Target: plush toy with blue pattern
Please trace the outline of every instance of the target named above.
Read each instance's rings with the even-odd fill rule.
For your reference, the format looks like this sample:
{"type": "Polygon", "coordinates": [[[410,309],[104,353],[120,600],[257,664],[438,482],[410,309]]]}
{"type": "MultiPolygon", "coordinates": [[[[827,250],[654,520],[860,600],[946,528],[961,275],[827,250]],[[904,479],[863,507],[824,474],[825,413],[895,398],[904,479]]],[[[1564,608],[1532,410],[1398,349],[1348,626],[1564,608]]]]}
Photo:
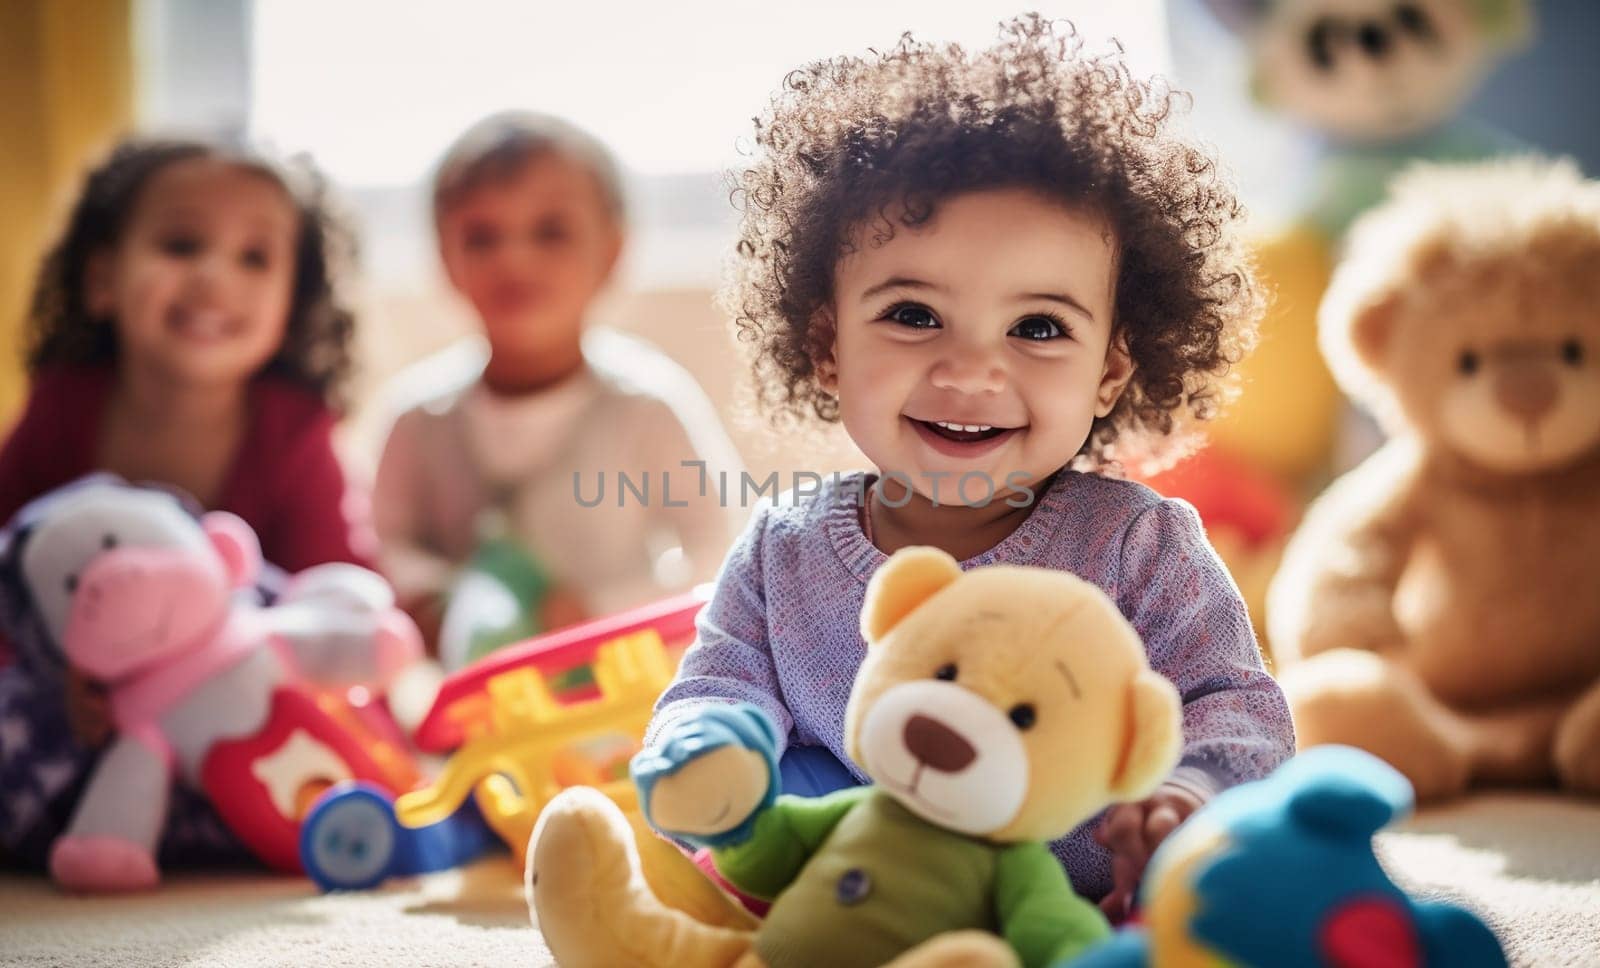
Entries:
{"type": "Polygon", "coordinates": [[[1290,965],[1389,968],[1498,968],[1507,962],[1494,934],[1473,913],[1452,904],[1414,901],[1386,875],[1372,849],[1373,834],[1411,810],[1412,788],[1397,771],[1367,753],[1349,747],[1323,746],[1302,753],[1265,780],[1231,789],[1214,800],[1164,843],[1151,863],[1144,890],[1143,927],[1129,930],[1085,956],[1056,968],[1105,968],[1148,965],[1168,968],[1290,965]]]}

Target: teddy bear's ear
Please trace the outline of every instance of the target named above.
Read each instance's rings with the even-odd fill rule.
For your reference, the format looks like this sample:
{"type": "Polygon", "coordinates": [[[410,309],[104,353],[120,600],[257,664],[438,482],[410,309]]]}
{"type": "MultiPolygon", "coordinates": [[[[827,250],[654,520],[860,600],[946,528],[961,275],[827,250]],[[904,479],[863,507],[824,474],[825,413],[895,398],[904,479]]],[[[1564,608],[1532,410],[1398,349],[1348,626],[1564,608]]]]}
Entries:
{"type": "Polygon", "coordinates": [[[883,637],[908,614],[934,594],[961,576],[959,565],[949,554],[931,547],[913,546],[899,550],[873,575],[867,590],[861,614],[861,632],[869,644],[883,637]]]}
{"type": "Polygon", "coordinates": [[[1391,293],[1360,306],[1351,321],[1349,333],[1351,345],[1359,359],[1368,367],[1375,370],[1382,370],[1396,319],[1400,309],[1401,297],[1399,293],[1391,293]]]}
{"type": "Polygon", "coordinates": [[[1137,801],[1149,794],[1177,765],[1181,746],[1181,705],[1175,686],[1154,671],[1142,670],[1128,686],[1128,729],[1121,758],[1111,781],[1110,796],[1119,802],[1137,801]]]}

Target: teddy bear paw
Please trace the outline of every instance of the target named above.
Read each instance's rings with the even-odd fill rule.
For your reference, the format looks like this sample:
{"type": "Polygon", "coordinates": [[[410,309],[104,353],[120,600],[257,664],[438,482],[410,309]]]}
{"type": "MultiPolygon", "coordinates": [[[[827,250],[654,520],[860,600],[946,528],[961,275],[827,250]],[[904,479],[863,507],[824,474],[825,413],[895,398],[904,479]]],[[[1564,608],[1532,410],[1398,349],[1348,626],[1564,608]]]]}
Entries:
{"type": "Polygon", "coordinates": [[[1014,968],[1019,964],[1015,952],[1002,938],[984,931],[964,930],[939,935],[888,963],[884,968],[1014,968]]]}
{"type": "Polygon", "coordinates": [[[664,951],[658,961],[645,956],[650,935],[646,925],[659,921],[660,904],[651,896],[640,871],[631,826],[616,805],[596,789],[572,786],[558,794],[543,810],[530,840],[524,874],[525,895],[532,923],[542,931],[544,942],[560,964],[578,966],[608,966],[622,964],[676,964],[664,951]]]}
{"type": "Polygon", "coordinates": [[[1451,713],[1430,696],[1410,672],[1375,654],[1342,648],[1319,655],[1285,671],[1279,680],[1294,715],[1300,749],[1331,744],[1356,746],[1380,757],[1399,770],[1413,785],[1418,802],[1443,800],[1465,791],[1471,776],[1471,762],[1451,713]]]}
{"type": "Polygon", "coordinates": [[[1554,762],[1561,785],[1571,790],[1588,793],[1600,793],[1600,690],[1594,690],[1569,711],[1557,730],[1553,751],[1554,762]]]}
{"type": "Polygon", "coordinates": [[[744,704],[703,708],[668,730],[658,743],[636,754],[629,766],[640,795],[641,810],[652,827],[699,846],[719,846],[743,839],[749,820],[773,801],[777,792],[776,728],[768,716],[755,706],[744,704]]]}
{"type": "Polygon", "coordinates": [[[71,890],[89,892],[122,892],[149,889],[159,883],[159,871],[153,856],[146,848],[121,838],[108,836],[69,836],[58,840],[51,850],[49,865],[52,876],[60,885],[71,890]]]}

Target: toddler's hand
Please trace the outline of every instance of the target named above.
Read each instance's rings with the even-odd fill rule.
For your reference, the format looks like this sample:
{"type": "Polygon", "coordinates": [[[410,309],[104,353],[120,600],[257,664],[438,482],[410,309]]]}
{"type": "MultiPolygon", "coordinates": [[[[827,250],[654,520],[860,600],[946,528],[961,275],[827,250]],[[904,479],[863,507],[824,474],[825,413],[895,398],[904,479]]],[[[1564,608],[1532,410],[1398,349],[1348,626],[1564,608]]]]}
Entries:
{"type": "Polygon", "coordinates": [[[1164,783],[1146,800],[1136,803],[1121,804],[1111,809],[1095,832],[1095,840],[1112,852],[1113,889],[1100,904],[1103,912],[1115,921],[1124,918],[1131,910],[1134,894],[1150,857],[1165,838],[1204,803],[1202,795],[1190,787],[1175,783],[1164,783]]]}
{"type": "Polygon", "coordinates": [[[706,707],[668,732],[657,745],[635,754],[630,767],[639,792],[639,801],[646,820],[659,831],[698,845],[719,846],[742,839],[744,823],[777,796],[776,730],[768,717],[754,706],[740,705],[706,707]]]}

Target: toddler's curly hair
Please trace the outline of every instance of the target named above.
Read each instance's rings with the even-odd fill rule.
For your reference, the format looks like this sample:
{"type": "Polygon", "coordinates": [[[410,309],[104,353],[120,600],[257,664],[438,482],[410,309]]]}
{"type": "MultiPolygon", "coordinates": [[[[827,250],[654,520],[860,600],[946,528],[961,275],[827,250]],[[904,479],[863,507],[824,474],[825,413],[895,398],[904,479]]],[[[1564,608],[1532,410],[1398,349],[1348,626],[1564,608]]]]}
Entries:
{"type": "Polygon", "coordinates": [[[790,73],[757,126],[755,163],[734,178],[734,203],[742,212],[740,240],[720,300],[754,359],[756,403],[774,419],[838,421],[838,402],[817,383],[817,363],[830,344],[834,269],[863,223],[875,218],[872,245],[892,236],[894,219],[912,230],[932,219],[939,201],[972,190],[1023,187],[1106,218],[1117,244],[1113,331],[1124,338],[1137,368],[1113,412],[1095,422],[1076,462],[1098,469],[1131,459],[1150,469],[1180,453],[1181,424],[1211,416],[1230,390],[1225,376],[1251,345],[1261,302],[1236,233],[1244,210],[1211,155],[1172,131],[1168,120],[1185,95],[1131,77],[1119,51],[1087,57],[1075,28],[1030,15],[1002,24],[999,43],[976,53],[916,41],[908,34],[890,51],[818,61],[790,73]]]}
{"type": "Polygon", "coordinates": [[[143,189],[154,175],[171,164],[198,158],[221,158],[271,177],[283,187],[299,217],[290,308],[283,344],[263,370],[310,389],[336,408],[342,406],[344,391],[352,374],[356,318],[339,286],[355,265],[355,237],[333,206],[326,181],[307,159],[277,160],[240,141],[134,136],[121,141],[87,177],[60,238],[44,257],[34,285],[27,323],[27,367],[33,374],[51,366],[111,362],[120,353],[114,325],[88,311],[85,280],[91,256],[117,245],[143,189]]]}

